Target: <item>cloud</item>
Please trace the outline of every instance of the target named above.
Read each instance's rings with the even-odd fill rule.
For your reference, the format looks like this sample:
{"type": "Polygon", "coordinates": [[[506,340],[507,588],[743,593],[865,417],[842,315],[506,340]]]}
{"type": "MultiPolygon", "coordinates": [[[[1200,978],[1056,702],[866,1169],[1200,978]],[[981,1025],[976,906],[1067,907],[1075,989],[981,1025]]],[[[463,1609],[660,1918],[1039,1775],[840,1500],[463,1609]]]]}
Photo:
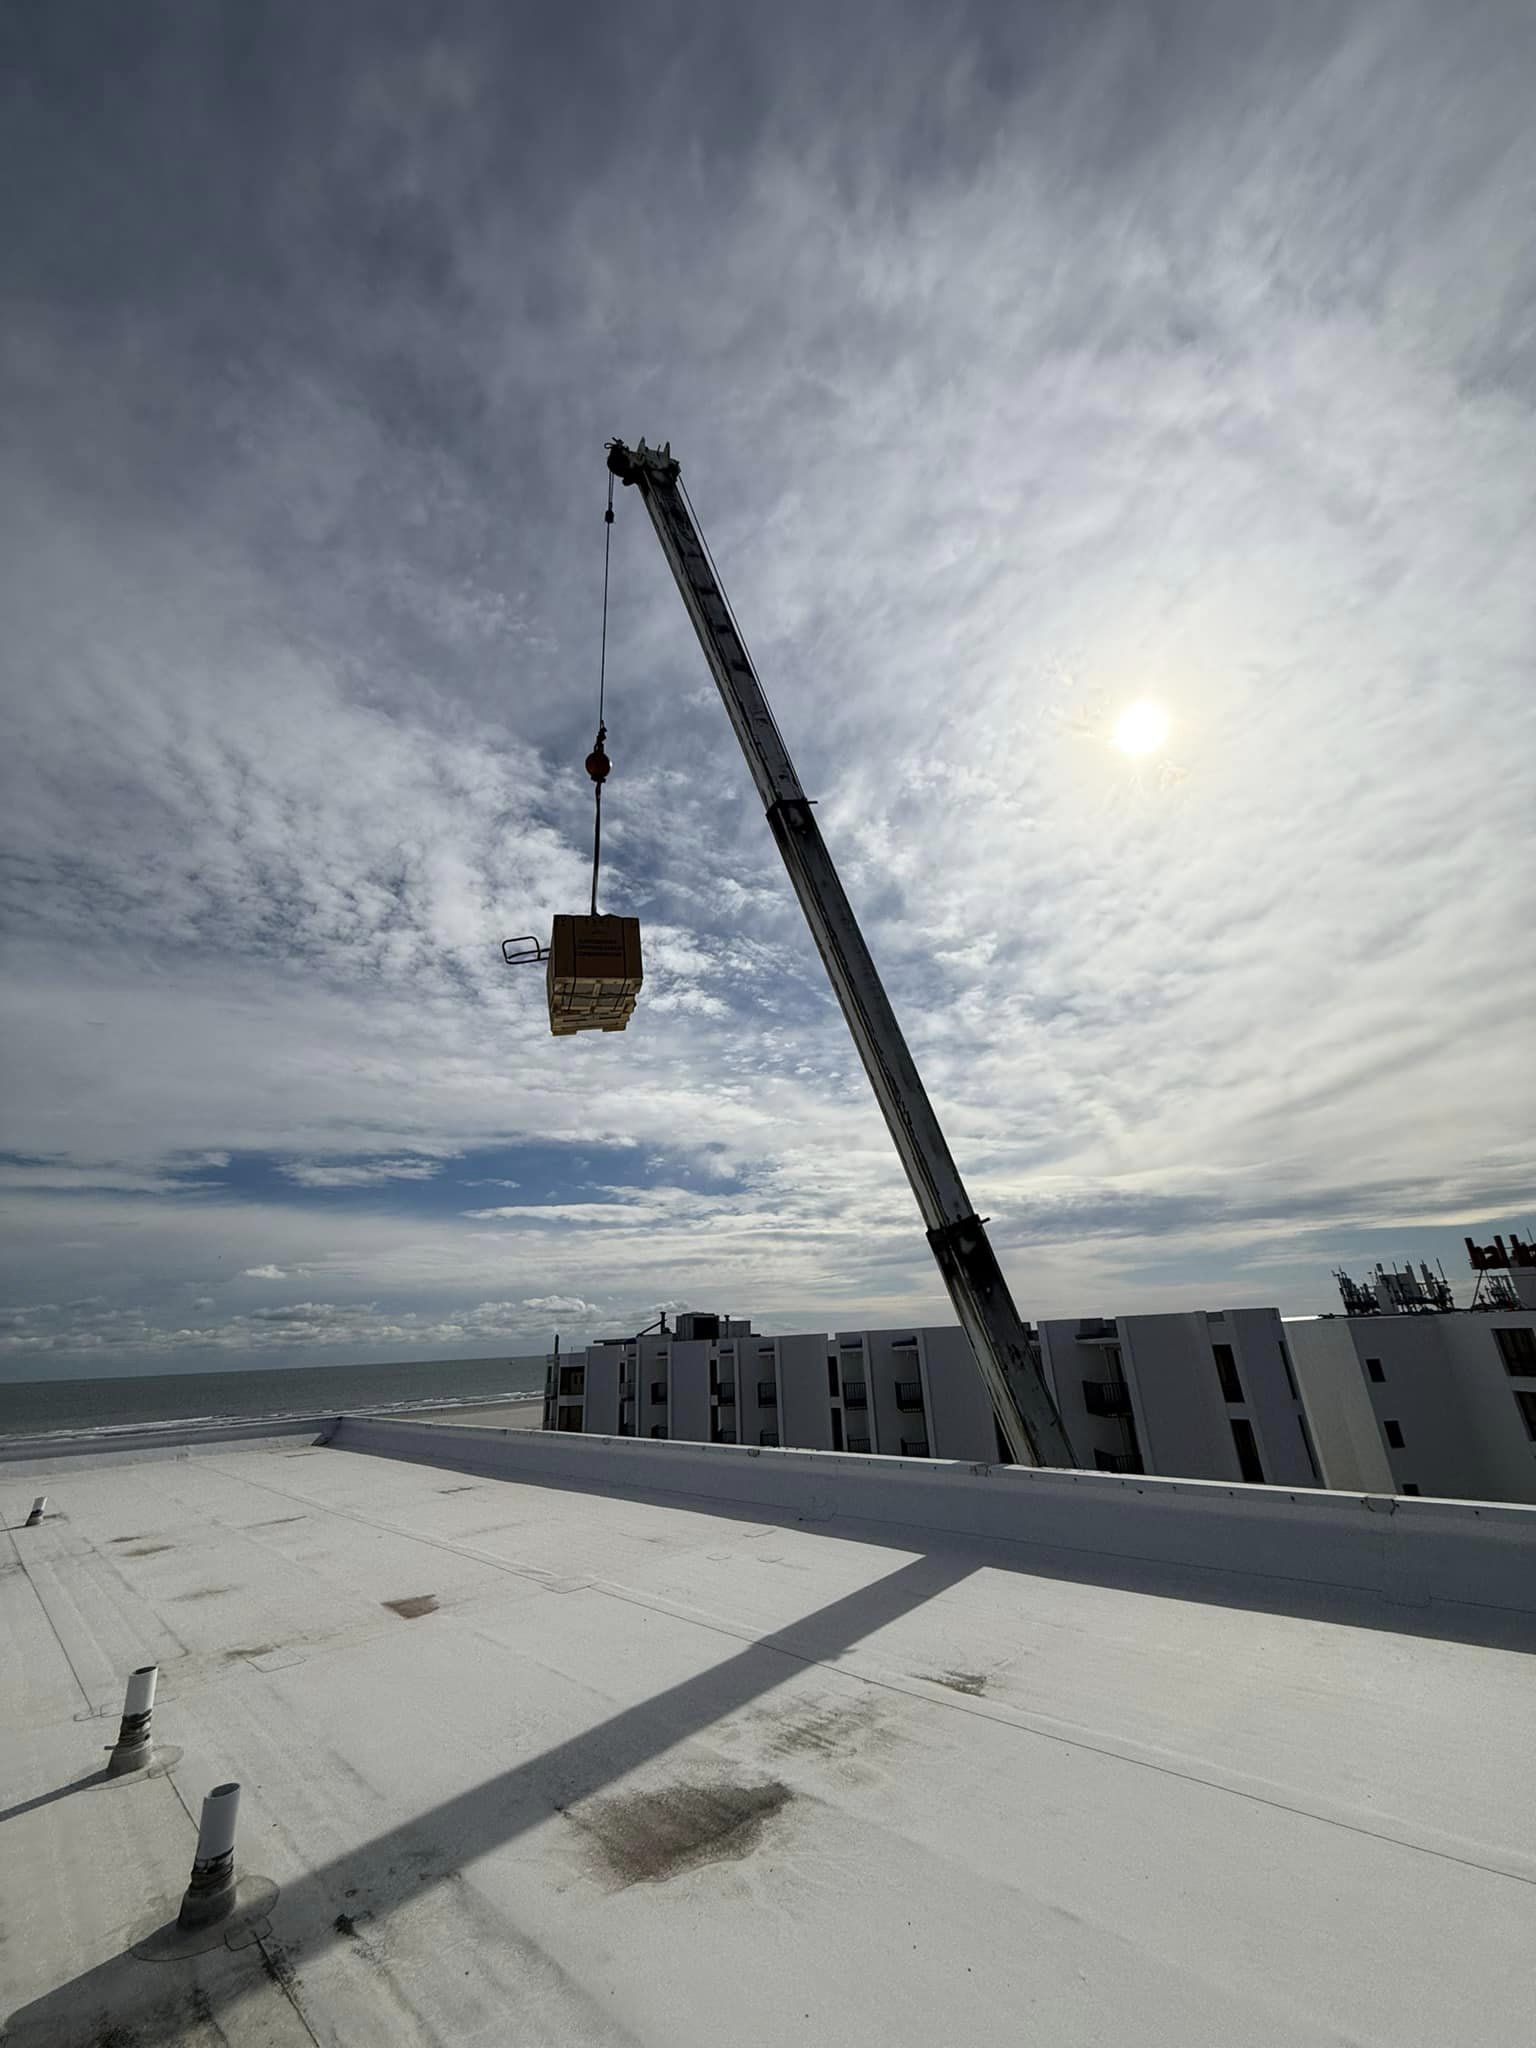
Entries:
{"type": "Polygon", "coordinates": [[[17,732],[4,787],[7,1111],[0,1185],[17,1299],[105,1287],[144,1345],[408,1346],[476,1326],[464,1303],[604,1300],[618,1319],[682,1292],[797,1322],[946,1312],[911,1201],[648,524],[625,492],[614,534],[604,901],[643,916],[646,992],[622,1037],[552,1042],[539,978],[502,968],[496,941],[586,902],[600,445],[612,430],[673,437],[733,601],[946,1130],[1027,1311],[1210,1301],[1240,1272],[1308,1307],[1353,1241],[1517,1213],[1531,1200],[1528,922],[1529,594],[1521,574],[1536,457],[1523,200],[1535,171],[1515,6],[1478,9],[1450,44],[1429,9],[1174,11],[1154,38],[1133,11],[896,8],[871,66],[865,13],[700,13],[643,101],[601,88],[645,63],[638,19],[532,45],[490,16],[360,35],[318,68],[274,18],[235,73],[216,69],[190,33],[88,117],[39,89],[0,146],[11,185],[39,197],[7,255],[6,686],[17,732]],[[184,1287],[300,1273],[326,1313],[183,1336],[184,1287]],[[1105,742],[1120,709],[1146,697],[1171,715],[1170,756],[1141,770],[1105,742]],[[439,1214],[453,1162],[519,1203],[439,1214]],[[593,1189],[575,1163],[601,1144],[661,1163],[593,1189]],[[304,77],[279,121],[248,81],[304,77]],[[239,1179],[251,1156],[279,1161],[277,1197],[239,1179]]]}
{"type": "Polygon", "coordinates": [[[371,1186],[394,1182],[430,1181],[443,1171],[443,1160],[399,1158],[347,1164],[329,1164],[310,1162],[289,1162],[280,1166],[279,1171],[298,1185],[308,1188],[350,1188],[371,1186]]]}
{"type": "MultiPolygon", "coordinates": [[[[594,1304],[554,1297],[527,1302],[484,1301],[440,1316],[385,1308],[376,1302],[300,1301],[215,1320],[160,1327],[136,1309],[107,1308],[90,1317],[80,1314],[38,1330],[0,1315],[0,1353],[26,1362],[61,1353],[97,1354],[145,1365],[203,1351],[211,1357],[249,1352],[269,1362],[314,1352],[352,1354],[408,1351],[416,1355],[481,1354],[487,1344],[515,1346],[523,1356],[538,1356],[550,1312],[590,1321],[602,1313],[594,1304]]],[[[213,1307],[212,1301],[193,1304],[199,1310],[213,1307]]]]}
{"type": "Polygon", "coordinates": [[[598,1318],[603,1312],[599,1305],[574,1297],[553,1295],[526,1299],[520,1304],[523,1308],[551,1314],[560,1314],[585,1319],[598,1318]]]}
{"type": "Polygon", "coordinates": [[[140,1167],[116,1162],[100,1164],[45,1160],[0,1160],[0,1190],[43,1195],[100,1192],[139,1195],[179,1195],[212,1185],[205,1181],[183,1178],[173,1165],[140,1167]]]}

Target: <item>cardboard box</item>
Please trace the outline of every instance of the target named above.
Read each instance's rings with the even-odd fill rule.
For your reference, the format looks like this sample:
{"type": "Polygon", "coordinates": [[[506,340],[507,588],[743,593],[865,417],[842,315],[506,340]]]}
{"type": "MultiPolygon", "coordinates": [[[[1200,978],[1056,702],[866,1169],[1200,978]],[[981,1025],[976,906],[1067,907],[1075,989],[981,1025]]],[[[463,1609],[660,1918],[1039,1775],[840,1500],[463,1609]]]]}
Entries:
{"type": "Polygon", "coordinates": [[[555,916],[547,966],[547,989],[552,1034],[565,1036],[586,1029],[623,1030],[634,1010],[636,998],[643,981],[639,919],[613,916],[555,916]]]}

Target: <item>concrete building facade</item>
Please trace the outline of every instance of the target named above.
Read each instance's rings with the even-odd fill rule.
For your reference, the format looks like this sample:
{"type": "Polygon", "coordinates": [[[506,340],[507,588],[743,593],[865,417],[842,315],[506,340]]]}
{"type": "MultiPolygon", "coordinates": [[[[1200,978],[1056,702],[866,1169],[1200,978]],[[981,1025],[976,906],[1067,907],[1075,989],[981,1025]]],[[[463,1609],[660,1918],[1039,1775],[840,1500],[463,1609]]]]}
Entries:
{"type": "Polygon", "coordinates": [[[1284,1325],[1326,1484],[1332,1488],[1536,1504],[1536,1310],[1501,1312],[1457,1310],[1290,1319],[1284,1325]]]}
{"type": "Polygon", "coordinates": [[[1039,1327],[1041,1361],[1080,1464],[1115,1471],[1307,1487],[1324,1484],[1278,1309],[1236,1308],[1213,1311],[1043,1321],[1039,1327]]]}
{"type": "Polygon", "coordinates": [[[738,1324],[732,1334],[710,1339],[663,1333],[602,1343],[548,1360],[544,1427],[590,1434],[989,1461],[997,1457],[996,1433],[987,1396],[963,1332],[957,1327],[762,1336],[738,1324]]]}
{"type": "MultiPolygon", "coordinates": [[[[608,1342],[550,1360],[545,1427],[591,1434],[992,1462],[1002,1455],[987,1393],[963,1331],[951,1325],[762,1337],[737,1325],[734,1334],[700,1339],[664,1333],[608,1342]]],[[[1303,1487],[1323,1484],[1279,1317],[1275,1309],[1236,1309],[1211,1312],[1047,1321],[1038,1330],[1039,1359],[1081,1463],[1098,1469],[1303,1487]]]]}

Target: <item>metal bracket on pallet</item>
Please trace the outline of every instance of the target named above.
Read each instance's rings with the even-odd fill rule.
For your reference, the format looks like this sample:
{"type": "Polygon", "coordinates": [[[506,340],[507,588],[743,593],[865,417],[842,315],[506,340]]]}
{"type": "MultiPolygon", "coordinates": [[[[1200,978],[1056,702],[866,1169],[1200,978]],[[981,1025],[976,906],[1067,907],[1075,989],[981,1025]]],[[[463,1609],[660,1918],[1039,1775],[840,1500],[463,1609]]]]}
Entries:
{"type": "Polygon", "coordinates": [[[549,948],[533,935],[524,935],[502,941],[502,953],[505,964],[542,964],[549,958],[549,948]]]}

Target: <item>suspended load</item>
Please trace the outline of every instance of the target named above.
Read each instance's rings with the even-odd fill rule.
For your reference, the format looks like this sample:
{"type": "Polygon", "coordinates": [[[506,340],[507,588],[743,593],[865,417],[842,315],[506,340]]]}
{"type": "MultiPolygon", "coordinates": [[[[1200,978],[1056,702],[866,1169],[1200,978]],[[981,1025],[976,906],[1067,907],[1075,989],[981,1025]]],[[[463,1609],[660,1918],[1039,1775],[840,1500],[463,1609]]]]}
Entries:
{"type": "Polygon", "coordinates": [[[547,987],[551,1032],[559,1037],[583,1030],[623,1031],[627,1025],[643,980],[639,918],[610,915],[555,915],[547,956],[547,987]]]}
{"type": "Polygon", "coordinates": [[[547,948],[533,934],[503,942],[503,956],[508,964],[545,963],[551,1034],[565,1037],[584,1030],[623,1031],[633,1013],[643,980],[639,918],[598,914],[598,894],[601,848],[602,790],[612,765],[604,747],[608,730],[603,722],[608,594],[608,537],[612,524],[613,479],[610,474],[606,517],[602,644],[599,687],[599,722],[594,746],[583,764],[594,786],[595,803],[591,903],[589,915],[556,915],[547,948]]]}

